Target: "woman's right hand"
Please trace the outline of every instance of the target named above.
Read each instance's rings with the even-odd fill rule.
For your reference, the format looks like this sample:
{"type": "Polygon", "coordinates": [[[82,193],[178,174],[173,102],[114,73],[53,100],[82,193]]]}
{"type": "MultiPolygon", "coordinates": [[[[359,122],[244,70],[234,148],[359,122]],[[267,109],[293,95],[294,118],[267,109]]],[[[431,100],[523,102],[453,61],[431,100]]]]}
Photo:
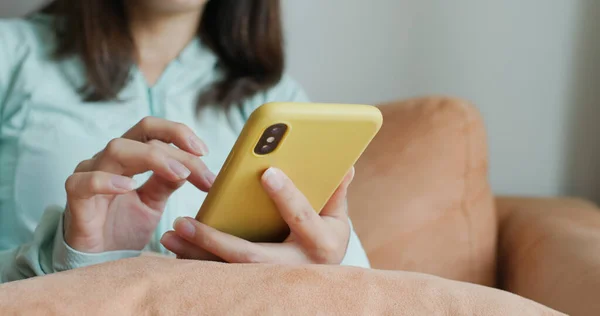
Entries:
{"type": "Polygon", "coordinates": [[[150,240],[157,225],[170,195],[187,181],[206,193],[212,185],[215,176],[199,158],[207,153],[206,145],[185,125],[147,116],[119,138],[111,140],[106,147],[92,158],[80,163],[73,174],[66,180],[67,204],[64,221],[64,237],[67,244],[75,250],[88,253],[97,253],[118,250],[142,250],[150,240]],[[147,182],[137,189],[134,181],[131,177],[151,170],[153,174],[147,182]]]}

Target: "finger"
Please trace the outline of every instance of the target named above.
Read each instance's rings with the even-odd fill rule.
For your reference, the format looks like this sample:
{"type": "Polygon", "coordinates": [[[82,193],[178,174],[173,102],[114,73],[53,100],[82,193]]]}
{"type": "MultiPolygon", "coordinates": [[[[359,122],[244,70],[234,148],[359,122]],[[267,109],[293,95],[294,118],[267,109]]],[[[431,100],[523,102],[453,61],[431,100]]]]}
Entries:
{"type": "MultiPolygon", "coordinates": [[[[207,192],[214,182],[215,176],[206,166],[201,159],[180,149],[157,140],[150,140],[147,144],[166,152],[172,157],[174,157],[183,163],[191,172],[190,176],[186,179],[201,190],[207,192]]],[[[184,184],[186,180],[177,181],[173,182],[155,174],[138,190],[141,199],[145,204],[154,209],[163,209],[169,196],[184,184]]]]}
{"type": "Polygon", "coordinates": [[[170,251],[177,255],[177,258],[183,259],[210,261],[222,262],[222,259],[210,253],[180,237],[173,231],[167,231],[163,236],[160,241],[163,246],[170,251]]]}
{"type": "Polygon", "coordinates": [[[178,218],[174,224],[174,228],[177,235],[194,245],[207,251],[229,263],[262,263],[267,262],[271,259],[267,254],[264,247],[237,237],[224,233],[199,222],[192,218],[178,218]]]}
{"type": "Polygon", "coordinates": [[[150,145],[127,139],[118,138],[110,141],[109,143],[99,156],[94,161],[94,168],[95,170],[130,176],[148,171],[152,171],[166,179],[175,182],[185,179],[192,173],[183,163],[172,157],[165,151],[150,145]]]}
{"type": "Polygon", "coordinates": [[[171,157],[173,157],[183,164],[187,168],[192,172],[188,177],[187,180],[199,189],[205,192],[207,192],[213,184],[216,177],[214,173],[212,173],[200,158],[175,147],[158,140],[152,140],[146,144],[164,151],[171,157]]]}
{"type": "Polygon", "coordinates": [[[122,137],[144,143],[154,139],[160,140],[168,144],[172,143],[181,149],[199,156],[204,156],[208,154],[208,149],[206,145],[190,128],[183,124],[170,121],[154,117],[146,117],[125,133],[122,137]]]}
{"type": "Polygon", "coordinates": [[[166,205],[168,198],[185,183],[185,180],[173,181],[167,180],[155,174],[150,177],[151,178],[139,188],[137,192],[141,201],[149,207],[156,210],[162,210],[166,205]]]}
{"type": "Polygon", "coordinates": [[[288,224],[291,232],[295,234],[304,242],[309,242],[313,245],[317,243],[326,228],[325,224],[318,214],[317,214],[303,194],[298,190],[292,182],[281,170],[274,168],[270,168],[263,173],[262,182],[267,193],[275,203],[284,221],[288,224]]]}
{"type": "Polygon", "coordinates": [[[352,181],[354,177],[355,171],[353,166],[347,173],[341,183],[336,190],[327,203],[324,207],[320,214],[322,217],[325,216],[332,217],[344,220],[348,220],[347,205],[347,197],[348,187],[352,181]]]}
{"type": "Polygon", "coordinates": [[[76,166],[74,172],[86,172],[94,170],[92,169],[94,162],[94,160],[93,159],[90,159],[82,161],[76,166]]]}
{"type": "Polygon", "coordinates": [[[65,188],[69,199],[86,199],[96,195],[105,194],[123,194],[131,191],[135,189],[136,184],[134,180],[128,177],[122,176],[100,171],[95,171],[93,172],[84,172],[72,174],[65,182],[65,188]]]}

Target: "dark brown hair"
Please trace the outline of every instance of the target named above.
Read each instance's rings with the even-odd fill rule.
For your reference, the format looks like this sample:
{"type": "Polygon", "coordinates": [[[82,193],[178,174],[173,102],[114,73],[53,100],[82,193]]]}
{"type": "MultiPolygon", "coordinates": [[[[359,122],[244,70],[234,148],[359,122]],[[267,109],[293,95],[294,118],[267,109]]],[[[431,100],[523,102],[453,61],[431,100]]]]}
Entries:
{"type": "MultiPolygon", "coordinates": [[[[199,92],[198,105],[214,104],[227,105],[239,103],[245,99],[278,83],[282,76],[284,65],[283,38],[279,0],[209,0],[205,6],[198,35],[201,39],[218,57],[218,66],[223,75],[221,79],[206,90],[199,92]]],[[[82,89],[82,95],[88,101],[101,101],[116,100],[119,93],[128,82],[135,55],[135,45],[129,30],[126,8],[123,0],[58,0],[43,11],[57,16],[56,34],[58,41],[56,56],[60,58],[76,56],[81,59],[85,67],[87,81],[82,89]]]]}

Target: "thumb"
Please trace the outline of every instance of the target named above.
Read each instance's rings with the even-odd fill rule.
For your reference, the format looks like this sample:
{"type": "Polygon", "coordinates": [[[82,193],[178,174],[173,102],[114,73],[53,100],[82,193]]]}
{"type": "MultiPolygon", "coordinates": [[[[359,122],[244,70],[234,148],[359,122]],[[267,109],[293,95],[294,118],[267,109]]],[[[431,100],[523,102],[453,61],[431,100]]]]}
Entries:
{"type": "Polygon", "coordinates": [[[336,217],[334,218],[344,219],[344,220],[348,218],[347,211],[347,199],[346,199],[348,188],[354,177],[355,171],[353,166],[346,174],[343,180],[322,210],[320,214],[321,216],[336,217]]]}

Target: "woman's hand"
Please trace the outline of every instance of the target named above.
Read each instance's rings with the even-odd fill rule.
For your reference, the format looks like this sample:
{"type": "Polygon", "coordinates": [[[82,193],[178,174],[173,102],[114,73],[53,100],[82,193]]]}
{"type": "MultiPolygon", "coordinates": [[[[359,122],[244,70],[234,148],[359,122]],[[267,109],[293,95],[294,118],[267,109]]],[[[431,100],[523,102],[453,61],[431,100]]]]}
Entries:
{"type": "Polygon", "coordinates": [[[64,234],[66,243],[76,250],[89,253],[96,253],[115,250],[142,250],[149,241],[160,219],[169,196],[188,180],[201,190],[207,191],[213,183],[215,177],[207,168],[199,157],[207,153],[206,145],[185,125],[156,118],[149,117],[142,120],[128,131],[120,138],[114,139],[100,152],[90,159],[80,163],[73,174],[66,180],[67,204],[64,221],[64,234]],[[149,171],[153,173],[149,180],[138,189],[131,176],[149,171]]]}
{"type": "Polygon", "coordinates": [[[278,263],[301,264],[307,263],[324,264],[340,264],[345,255],[350,235],[350,229],[347,211],[346,195],[348,186],[354,175],[354,168],[349,171],[340,185],[321,212],[317,214],[303,195],[283,172],[270,167],[262,176],[262,182],[265,189],[277,206],[282,217],[289,226],[291,233],[284,243],[253,243],[216,230],[191,218],[179,218],[174,225],[174,230],[164,234],[161,242],[168,249],[177,254],[178,258],[205,260],[222,260],[232,263],[278,263]]]}

